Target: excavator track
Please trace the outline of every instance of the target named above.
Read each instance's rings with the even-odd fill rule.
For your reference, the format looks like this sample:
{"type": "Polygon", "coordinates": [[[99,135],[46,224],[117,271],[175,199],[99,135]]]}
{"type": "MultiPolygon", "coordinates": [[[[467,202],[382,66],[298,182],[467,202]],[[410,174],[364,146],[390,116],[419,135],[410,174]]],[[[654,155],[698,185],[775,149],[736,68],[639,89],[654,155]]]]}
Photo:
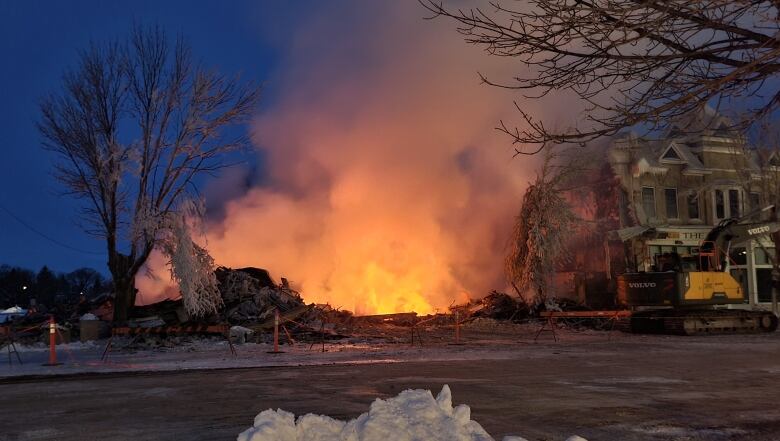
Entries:
{"type": "Polygon", "coordinates": [[[778,328],[778,317],[768,311],[756,311],[732,309],[704,309],[690,310],[668,309],[658,309],[634,312],[630,319],[630,328],[632,333],[668,334],[677,335],[699,335],[773,332],[778,328]]]}

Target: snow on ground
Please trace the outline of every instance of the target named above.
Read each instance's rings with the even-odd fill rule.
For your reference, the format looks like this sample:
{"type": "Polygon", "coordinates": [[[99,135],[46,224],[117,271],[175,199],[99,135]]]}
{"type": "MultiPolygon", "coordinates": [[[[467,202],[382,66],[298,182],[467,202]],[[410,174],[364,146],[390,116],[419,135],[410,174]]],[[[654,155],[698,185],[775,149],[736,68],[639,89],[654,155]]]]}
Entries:
{"type": "MultiPolygon", "coordinates": [[[[668,336],[647,336],[613,333],[590,333],[559,331],[557,343],[550,338],[534,342],[534,333],[500,332],[482,333],[466,332],[465,345],[449,345],[449,340],[437,340],[425,334],[424,347],[416,341],[414,347],[409,343],[383,343],[352,338],[326,343],[324,353],[321,344],[300,343],[280,345],[283,354],[269,354],[274,346],[263,343],[248,343],[235,346],[236,354],[232,354],[226,340],[220,337],[208,338],[183,338],[170,341],[156,347],[133,346],[130,339],[114,338],[108,360],[100,359],[108,340],[57,345],[57,359],[62,366],[41,366],[48,361],[48,346],[41,343],[29,345],[15,344],[23,364],[19,364],[16,356],[9,357],[11,349],[0,345],[0,380],[14,377],[129,372],[168,371],[283,366],[306,366],[336,364],[355,364],[430,361],[529,359],[556,357],[586,351],[591,355],[618,356],[623,349],[640,345],[648,351],[656,348],[687,353],[695,348],[725,350],[730,346],[743,348],[747,345],[760,349],[775,341],[773,335],[686,337],[668,336]]],[[[679,381],[670,378],[635,376],[627,379],[578,384],[574,387],[601,388],[614,388],[623,383],[668,383],[679,381]]],[[[776,371],[771,368],[764,368],[772,374],[776,371]]]]}
{"type": "MultiPolygon", "coordinates": [[[[105,345],[105,343],[101,346],[99,342],[93,341],[82,342],[78,341],[69,343],[56,345],[56,349],[61,352],[76,351],[102,349],[105,345]]],[[[38,352],[48,352],[50,347],[46,344],[41,342],[27,345],[16,343],[16,349],[19,353],[38,352]]]]}
{"type": "MultiPolygon", "coordinates": [[[[434,361],[477,359],[503,359],[516,357],[515,347],[501,347],[493,345],[472,347],[466,346],[428,346],[424,347],[395,344],[344,343],[338,342],[327,343],[323,353],[319,344],[313,345],[301,343],[279,346],[283,353],[271,355],[272,345],[249,343],[235,346],[236,356],[232,355],[226,340],[202,339],[182,343],[176,346],[151,349],[134,349],[126,347],[120,339],[115,340],[107,360],[100,360],[107,341],[63,344],[57,345],[57,360],[63,365],[57,366],[42,366],[48,359],[48,346],[41,343],[30,345],[16,345],[23,363],[19,364],[15,356],[8,362],[0,362],[0,379],[25,376],[42,376],[93,373],[157,371],[174,371],[200,369],[242,368],[280,366],[302,366],[338,364],[386,363],[427,360],[434,361]]],[[[5,357],[6,348],[2,348],[0,354],[5,357]]]]}
{"type": "MultiPolygon", "coordinates": [[[[427,441],[493,441],[492,437],[477,422],[470,419],[471,411],[468,405],[462,404],[453,408],[451,392],[448,385],[444,385],[441,391],[435,399],[430,391],[420,389],[403,391],[397,396],[386,400],[376,399],[371,405],[369,411],[352,420],[345,422],[321,415],[307,414],[295,419],[294,415],[281,409],[263,411],[255,417],[254,426],[239,434],[238,441],[427,441]]],[[[527,441],[517,436],[506,436],[502,441],[527,441]]],[[[587,441],[578,436],[572,436],[566,441],[587,441]]]]}

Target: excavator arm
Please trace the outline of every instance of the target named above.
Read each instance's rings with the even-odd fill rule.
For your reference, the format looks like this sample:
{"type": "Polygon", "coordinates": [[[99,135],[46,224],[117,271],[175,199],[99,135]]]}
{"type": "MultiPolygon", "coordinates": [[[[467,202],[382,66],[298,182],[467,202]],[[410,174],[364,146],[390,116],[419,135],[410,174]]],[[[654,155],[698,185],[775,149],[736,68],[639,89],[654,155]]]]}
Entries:
{"type": "Polygon", "coordinates": [[[728,268],[728,257],[730,250],[732,244],[739,244],[754,239],[774,233],[780,230],[780,223],[776,222],[762,222],[742,223],[741,219],[731,218],[723,221],[709,232],[705,240],[700,247],[700,254],[704,256],[712,256],[718,258],[711,262],[712,269],[726,271],[728,268]]]}

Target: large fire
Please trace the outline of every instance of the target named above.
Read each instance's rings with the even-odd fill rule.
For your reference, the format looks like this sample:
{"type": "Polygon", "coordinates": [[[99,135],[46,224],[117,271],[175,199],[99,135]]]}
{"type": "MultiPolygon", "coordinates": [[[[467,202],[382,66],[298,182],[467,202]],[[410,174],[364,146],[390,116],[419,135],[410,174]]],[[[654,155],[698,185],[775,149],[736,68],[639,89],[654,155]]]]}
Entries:
{"type": "Polygon", "coordinates": [[[477,70],[507,77],[515,70],[503,59],[487,56],[463,44],[447,26],[420,20],[421,9],[414,3],[390,2],[369,7],[383,10],[332,19],[314,16],[294,38],[277,78],[268,85],[278,97],[254,123],[254,140],[260,159],[259,171],[233,168],[204,191],[209,206],[219,207],[220,215],[209,220],[206,245],[219,265],[234,267],[256,266],[266,268],[276,277],[287,277],[307,302],[326,303],[362,314],[406,312],[430,313],[471,297],[480,297],[505,284],[501,269],[508,233],[537,158],[513,159],[508,138],[494,130],[497,120],[517,120],[507,92],[479,84],[477,70]]]}
{"type": "Polygon", "coordinates": [[[362,271],[355,273],[357,277],[349,276],[338,281],[333,293],[341,293],[341,295],[333,295],[334,301],[343,301],[352,303],[348,307],[359,313],[363,312],[383,314],[404,311],[415,311],[419,313],[432,313],[434,309],[422,294],[423,288],[420,275],[410,274],[397,275],[372,261],[366,263],[362,271]]]}
{"type": "Polygon", "coordinates": [[[428,202],[402,209],[407,193],[401,184],[394,189],[372,186],[369,182],[356,186],[366,198],[353,194],[353,198],[333,204],[332,189],[322,187],[301,199],[286,197],[263,190],[252,190],[244,197],[228,204],[226,218],[211,230],[208,241],[209,249],[220,264],[237,267],[251,265],[267,267],[276,276],[285,276],[301,291],[308,302],[325,303],[361,314],[373,314],[412,311],[420,313],[432,313],[466,297],[468,290],[454,275],[459,260],[452,258],[456,237],[444,230],[428,202]],[[324,197],[320,191],[327,193],[330,203],[322,205],[316,202],[324,197]]]}

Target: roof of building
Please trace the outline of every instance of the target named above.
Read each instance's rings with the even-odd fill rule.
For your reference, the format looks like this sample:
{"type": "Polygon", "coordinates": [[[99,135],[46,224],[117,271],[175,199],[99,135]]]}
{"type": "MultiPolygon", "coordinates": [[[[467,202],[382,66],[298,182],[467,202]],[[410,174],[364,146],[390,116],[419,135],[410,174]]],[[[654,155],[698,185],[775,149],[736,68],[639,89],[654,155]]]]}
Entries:
{"type": "Polygon", "coordinates": [[[672,138],[689,135],[704,136],[716,136],[732,138],[739,138],[742,134],[735,129],[732,121],[718,112],[709,105],[703,105],[695,110],[680,116],[671,123],[665,137],[672,138]]]}
{"type": "MultiPolygon", "coordinates": [[[[732,149],[733,153],[746,153],[750,170],[760,171],[759,163],[768,162],[768,158],[764,158],[754,149],[742,149],[744,139],[739,132],[733,129],[731,121],[718,113],[711,106],[706,106],[684,115],[670,125],[663,137],[654,139],[641,137],[632,132],[620,140],[616,140],[616,144],[622,144],[624,148],[630,150],[632,162],[638,166],[635,172],[665,173],[670,165],[678,164],[683,165],[683,174],[707,174],[711,172],[702,162],[700,154],[702,146],[708,144],[701,141],[703,137],[723,138],[724,144],[718,143],[712,144],[724,148],[732,149]]],[[[780,164],[780,156],[776,158],[780,164]]]]}

